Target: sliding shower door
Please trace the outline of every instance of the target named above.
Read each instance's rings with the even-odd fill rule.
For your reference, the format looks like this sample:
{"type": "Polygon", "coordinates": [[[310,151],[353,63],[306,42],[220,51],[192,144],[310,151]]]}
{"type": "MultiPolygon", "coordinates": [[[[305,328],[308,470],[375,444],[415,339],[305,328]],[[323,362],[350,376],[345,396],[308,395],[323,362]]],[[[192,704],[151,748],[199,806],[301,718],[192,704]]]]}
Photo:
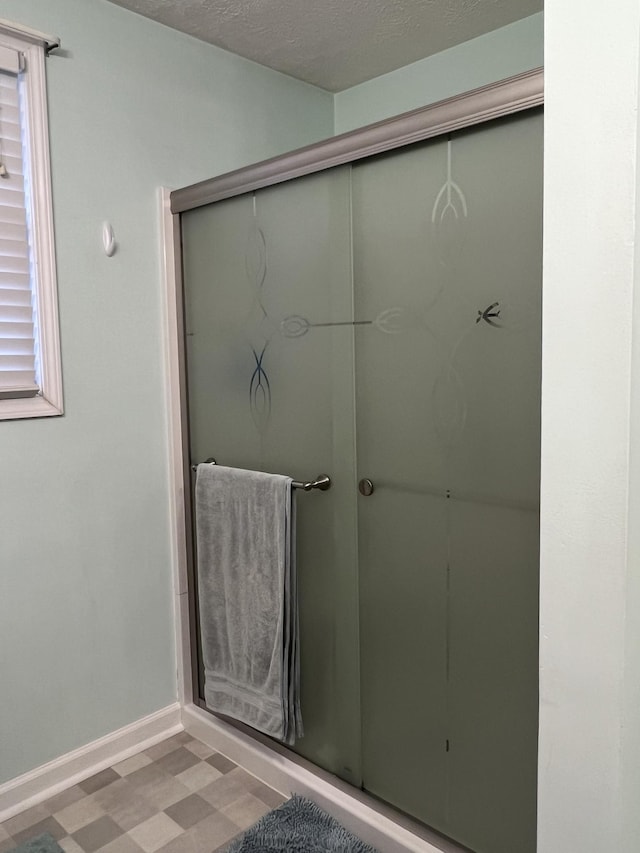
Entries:
{"type": "Polygon", "coordinates": [[[357,477],[372,484],[359,499],[360,654],[362,674],[362,768],[364,788],[482,853],[535,851],[537,736],[538,501],[540,448],[542,116],[534,113],[486,125],[408,150],[355,164],[352,173],[354,280],[356,317],[373,319],[373,325],[356,327],[357,477]]]}
{"type": "Polygon", "coordinates": [[[333,480],[329,492],[299,493],[297,543],[301,617],[303,737],[294,748],[307,759],[480,853],[533,853],[535,849],[537,722],[538,507],[540,430],[542,114],[531,111],[197,208],[182,214],[188,425],[191,463],[214,457],[220,464],[284,473],[305,481],[325,472],[333,480]]]}
{"type": "Polygon", "coordinates": [[[298,500],[297,548],[301,634],[302,702],[305,736],[295,747],[304,756],[355,785],[361,785],[358,640],[357,537],[354,442],[353,347],[350,323],[353,315],[349,166],[244,195],[183,214],[184,297],[190,456],[193,463],[213,456],[219,464],[287,474],[298,480],[308,480],[323,472],[332,476],[332,491],[303,494],[298,500]]]}

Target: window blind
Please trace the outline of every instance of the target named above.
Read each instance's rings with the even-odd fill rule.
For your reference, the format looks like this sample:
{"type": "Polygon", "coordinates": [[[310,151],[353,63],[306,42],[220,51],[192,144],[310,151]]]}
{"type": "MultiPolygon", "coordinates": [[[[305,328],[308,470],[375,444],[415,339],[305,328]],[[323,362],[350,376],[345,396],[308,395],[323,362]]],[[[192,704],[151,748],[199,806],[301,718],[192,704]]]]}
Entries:
{"type": "Polygon", "coordinates": [[[36,377],[36,361],[32,282],[28,233],[28,219],[26,193],[27,185],[22,136],[23,122],[21,113],[19,85],[20,55],[17,51],[0,46],[0,399],[33,396],[39,392],[36,377]]]}

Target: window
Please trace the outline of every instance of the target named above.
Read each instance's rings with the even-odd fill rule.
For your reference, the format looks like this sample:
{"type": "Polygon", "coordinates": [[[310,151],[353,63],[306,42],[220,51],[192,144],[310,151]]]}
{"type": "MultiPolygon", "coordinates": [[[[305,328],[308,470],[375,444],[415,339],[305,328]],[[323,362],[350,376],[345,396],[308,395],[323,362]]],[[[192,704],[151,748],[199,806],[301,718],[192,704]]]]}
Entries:
{"type": "Polygon", "coordinates": [[[58,42],[41,34],[0,22],[0,419],[37,417],[62,414],[62,393],[49,158],[47,108],[45,80],[45,53],[58,42]]]}

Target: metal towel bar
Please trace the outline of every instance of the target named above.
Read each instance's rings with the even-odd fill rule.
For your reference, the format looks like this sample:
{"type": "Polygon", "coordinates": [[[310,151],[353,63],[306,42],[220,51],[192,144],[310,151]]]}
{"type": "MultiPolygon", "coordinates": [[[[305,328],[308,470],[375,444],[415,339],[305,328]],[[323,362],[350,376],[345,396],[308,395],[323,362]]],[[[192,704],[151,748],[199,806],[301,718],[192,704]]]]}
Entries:
{"type": "MultiPolygon", "coordinates": [[[[292,480],[292,487],[296,489],[300,489],[304,491],[308,491],[316,489],[323,491],[328,490],[331,486],[331,480],[329,476],[325,474],[318,474],[314,480],[308,481],[302,481],[292,480]]],[[[208,458],[205,462],[205,464],[217,464],[215,458],[208,458]]],[[[197,470],[197,464],[192,464],[191,469],[194,474],[197,470]]]]}

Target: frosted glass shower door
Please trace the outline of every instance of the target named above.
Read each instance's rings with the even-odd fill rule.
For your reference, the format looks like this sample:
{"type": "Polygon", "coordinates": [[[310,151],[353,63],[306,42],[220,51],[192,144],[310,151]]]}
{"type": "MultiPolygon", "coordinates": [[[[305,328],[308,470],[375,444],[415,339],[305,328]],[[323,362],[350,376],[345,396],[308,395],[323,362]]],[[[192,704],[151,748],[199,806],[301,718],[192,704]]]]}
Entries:
{"type": "Polygon", "coordinates": [[[325,472],[333,479],[330,491],[299,494],[297,538],[301,624],[303,738],[294,747],[305,757],[479,853],[535,853],[536,818],[542,207],[542,113],[527,112],[182,213],[189,444],[192,463],[215,457],[220,464],[284,473],[305,481],[325,472]]]}
{"type": "Polygon", "coordinates": [[[537,657],[541,322],[541,268],[542,116],[535,111],[353,165],[352,179],[355,316],[370,323],[356,327],[357,478],[373,483],[358,500],[363,787],[479,853],[531,853],[535,852],[538,678],[537,657]]]}
{"type": "Polygon", "coordinates": [[[295,746],[302,755],[354,784],[360,786],[356,522],[352,321],[353,317],[350,222],[350,168],[344,167],[265,189],[188,212],[182,216],[190,450],[192,462],[213,456],[220,464],[286,474],[307,481],[324,472],[332,477],[331,491],[302,493],[298,497],[297,551],[301,634],[302,708],[306,736],[295,746]]]}

